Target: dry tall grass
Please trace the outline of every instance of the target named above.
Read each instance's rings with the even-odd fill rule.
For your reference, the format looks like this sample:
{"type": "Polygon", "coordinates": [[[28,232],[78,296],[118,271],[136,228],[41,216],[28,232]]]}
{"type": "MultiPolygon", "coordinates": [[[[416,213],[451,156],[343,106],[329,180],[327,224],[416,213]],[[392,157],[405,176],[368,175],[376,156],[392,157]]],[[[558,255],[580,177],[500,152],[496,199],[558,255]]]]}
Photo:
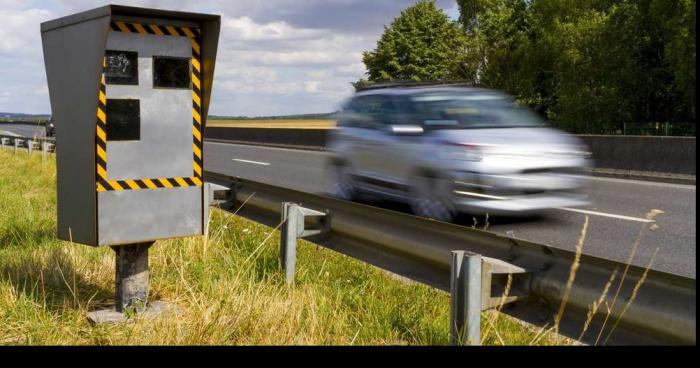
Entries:
{"type": "MultiPolygon", "coordinates": [[[[449,295],[423,285],[398,281],[371,266],[303,241],[299,244],[296,283],[288,287],[278,266],[279,232],[217,210],[212,210],[208,236],[157,242],[150,250],[151,279],[151,300],[166,300],[177,306],[180,312],[153,319],[136,319],[131,323],[91,327],[86,317],[88,311],[111,306],[114,289],[114,256],[111,250],[68,243],[55,239],[55,162],[53,156],[43,164],[38,154],[28,160],[25,152],[15,156],[9,151],[1,151],[0,157],[0,344],[191,344],[284,345],[293,344],[444,345],[449,343],[449,295]]],[[[498,334],[481,339],[483,344],[499,345],[556,344],[558,340],[539,329],[526,327],[506,316],[487,321],[490,315],[486,312],[481,319],[498,334]]]]}

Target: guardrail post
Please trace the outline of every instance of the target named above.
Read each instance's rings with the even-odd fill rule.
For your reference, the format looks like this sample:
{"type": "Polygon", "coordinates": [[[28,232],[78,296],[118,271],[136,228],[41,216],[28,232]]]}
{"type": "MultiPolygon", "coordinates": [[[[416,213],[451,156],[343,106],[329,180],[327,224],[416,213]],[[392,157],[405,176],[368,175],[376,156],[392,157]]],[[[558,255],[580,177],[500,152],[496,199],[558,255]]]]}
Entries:
{"type": "Polygon", "coordinates": [[[305,217],[310,216],[326,216],[326,213],[302,207],[297,204],[285,201],[282,205],[282,222],[280,246],[280,260],[281,266],[285,272],[285,279],[287,284],[293,283],[294,279],[296,260],[296,251],[297,239],[313,235],[317,235],[326,231],[326,229],[305,229],[305,217]]]}
{"type": "Polygon", "coordinates": [[[285,271],[285,279],[288,284],[293,282],[294,278],[296,259],[296,245],[298,221],[297,211],[298,205],[288,202],[282,203],[282,218],[283,224],[281,232],[280,260],[282,269],[285,271]]]}
{"type": "Polygon", "coordinates": [[[20,140],[16,138],[14,140],[14,153],[16,156],[19,146],[19,144],[20,140]]]}
{"type": "Polygon", "coordinates": [[[32,140],[28,140],[27,143],[28,155],[31,156],[32,154],[33,147],[34,141],[32,140]]]}
{"type": "Polygon", "coordinates": [[[4,151],[5,145],[5,139],[7,138],[1,137],[0,138],[0,149],[3,149],[4,151]]]}
{"type": "Polygon", "coordinates": [[[482,260],[480,255],[464,251],[452,251],[450,288],[451,292],[451,301],[450,336],[452,345],[480,345],[480,316],[482,307],[481,298],[481,266],[482,260]]]}
{"type": "Polygon", "coordinates": [[[41,144],[42,158],[42,162],[45,161],[48,149],[48,142],[44,141],[42,141],[41,144]]]}

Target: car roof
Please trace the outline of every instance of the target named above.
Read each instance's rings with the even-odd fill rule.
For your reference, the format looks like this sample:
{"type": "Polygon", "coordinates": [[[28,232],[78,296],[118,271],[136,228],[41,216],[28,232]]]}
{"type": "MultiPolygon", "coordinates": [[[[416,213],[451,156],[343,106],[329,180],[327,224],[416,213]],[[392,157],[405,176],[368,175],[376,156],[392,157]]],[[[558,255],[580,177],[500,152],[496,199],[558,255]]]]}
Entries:
{"type": "Polygon", "coordinates": [[[410,95],[429,92],[459,92],[463,93],[467,92],[476,93],[488,93],[503,94],[500,92],[495,90],[483,88],[471,87],[443,86],[417,86],[413,87],[396,87],[372,89],[357,92],[353,96],[353,98],[362,96],[375,95],[410,95]]]}

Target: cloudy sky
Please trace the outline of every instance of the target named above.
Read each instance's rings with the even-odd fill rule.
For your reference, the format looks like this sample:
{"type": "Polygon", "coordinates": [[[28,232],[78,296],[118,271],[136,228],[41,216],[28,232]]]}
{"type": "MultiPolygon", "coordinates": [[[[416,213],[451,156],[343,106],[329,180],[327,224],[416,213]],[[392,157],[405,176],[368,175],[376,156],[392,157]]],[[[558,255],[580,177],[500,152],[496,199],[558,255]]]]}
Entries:
{"type": "MultiPolygon", "coordinates": [[[[0,112],[49,113],[50,108],[41,48],[39,25],[44,21],[101,6],[109,3],[219,14],[223,17],[210,114],[257,116],[327,112],[335,110],[342,99],[352,92],[350,82],[364,76],[365,69],[361,59],[362,51],[374,48],[384,26],[416,0],[271,0],[249,1],[199,0],[155,0],[107,1],[69,0],[40,1],[24,0],[2,0],[0,11],[0,84],[0,112]]],[[[455,0],[437,0],[437,4],[452,18],[458,17],[455,0]]]]}

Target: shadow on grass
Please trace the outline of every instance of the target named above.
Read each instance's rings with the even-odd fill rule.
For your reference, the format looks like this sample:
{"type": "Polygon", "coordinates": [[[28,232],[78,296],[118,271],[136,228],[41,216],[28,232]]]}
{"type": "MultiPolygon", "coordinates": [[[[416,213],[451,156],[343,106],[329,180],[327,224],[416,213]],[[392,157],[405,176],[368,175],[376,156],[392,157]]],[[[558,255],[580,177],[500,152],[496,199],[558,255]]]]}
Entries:
{"type": "Polygon", "coordinates": [[[274,254],[261,254],[250,262],[251,271],[253,274],[257,282],[270,282],[274,284],[281,285],[284,283],[284,271],[281,267],[280,263],[279,256],[274,254]]]}
{"type": "Polygon", "coordinates": [[[8,260],[0,266],[0,282],[8,284],[15,289],[17,295],[24,295],[53,313],[59,313],[66,308],[75,308],[86,307],[89,303],[92,307],[101,301],[113,299],[114,290],[106,289],[88,281],[76,270],[69,254],[58,247],[44,252],[35,252],[24,254],[14,259],[8,260]]]}

